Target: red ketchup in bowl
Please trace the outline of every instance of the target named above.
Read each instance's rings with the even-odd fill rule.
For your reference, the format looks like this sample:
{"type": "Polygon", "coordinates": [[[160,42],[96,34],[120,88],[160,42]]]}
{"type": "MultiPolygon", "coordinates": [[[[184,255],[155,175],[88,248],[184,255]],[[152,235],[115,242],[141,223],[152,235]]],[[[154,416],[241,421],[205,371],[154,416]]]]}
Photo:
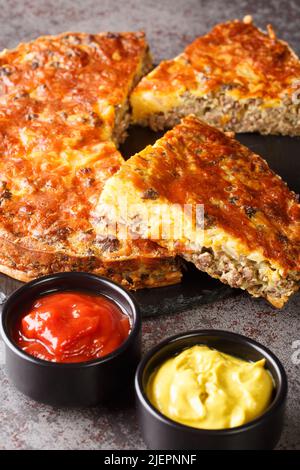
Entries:
{"type": "Polygon", "coordinates": [[[25,352],[39,359],[55,362],[66,363],[83,362],[103,357],[117,349],[126,339],[130,332],[130,319],[119,307],[116,303],[104,296],[85,293],[77,291],[66,291],[46,295],[36,300],[29,309],[20,316],[15,335],[16,344],[25,352]]]}

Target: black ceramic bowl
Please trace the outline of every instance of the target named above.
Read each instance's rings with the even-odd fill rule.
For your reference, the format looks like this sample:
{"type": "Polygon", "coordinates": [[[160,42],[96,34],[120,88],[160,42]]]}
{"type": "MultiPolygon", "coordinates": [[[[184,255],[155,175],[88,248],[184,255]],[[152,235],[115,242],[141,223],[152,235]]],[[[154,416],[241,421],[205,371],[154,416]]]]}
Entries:
{"type": "Polygon", "coordinates": [[[150,449],[163,449],[182,450],[191,449],[206,450],[218,449],[222,450],[231,449],[274,449],[282,433],[285,404],[287,395],[287,380],[285,372],[280,362],[271,351],[250,338],[229,332],[218,330],[198,330],[188,332],[166,339],[151,350],[143,359],[139,365],[136,373],[135,384],[139,420],[145,442],[150,449]],[[164,361],[185,349],[198,344],[203,344],[221,351],[249,361],[255,361],[266,358],[266,367],[271,373],[275,383],[275,388],[271,404],[265,412],[258,418],[244,425],[235,428],[216,430],[207,430],[190,427],[176,422],[164,416],[151,404],[146,395],[145,388],[151,374],[164,361]]]}
{"type": "Polygon", "coordinates": [[[30,282],[16,290],[7,300],[3,306],[1,318],[1,334],[5,343],[6,361],[6,367],[8,375],[19,390],[34,399],[48,404],[60,406],[89,406],[96,405],[110,398],[119,391],[123,394],[133,380],[136,367],[140,358],[140,351],[141,319],[139,309],[133,297],[121,287],[107,279],[86,273],[78,272],[67,272],[45,276],[30,282]],[[18,315],[23,311],[24,307],[42,295],[59,291],[67,291],[70,290],[78,290],[103,295],[116,302],[123,311],[129,316],[131,323],[131,331],[128,337],[120,347],[108,355],[102,358],[86,362],[72,363],[57,363],[38,359],[22,351],[15,343],[12,335],[18,315]]]}

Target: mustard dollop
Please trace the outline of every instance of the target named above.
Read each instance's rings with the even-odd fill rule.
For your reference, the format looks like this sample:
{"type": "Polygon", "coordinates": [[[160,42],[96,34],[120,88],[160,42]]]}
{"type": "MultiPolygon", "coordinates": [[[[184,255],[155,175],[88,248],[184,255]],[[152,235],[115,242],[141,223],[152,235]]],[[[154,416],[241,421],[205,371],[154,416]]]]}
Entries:
{"type": "Polygon", "coordinates": [[[146,389],[147,395],[153,406],[170,419],[189,426],[206,429],[219,429],[230,428],[242,425],[254,419],[263,413],[270,403],[274,386],[271,374],[264,367],[265,363],[264,359],[254,363],[243,360],[210,348],[204,345],[197,345],[185,350],[178,355],[168,360],[156,369],[150,377],[146,389]]]}

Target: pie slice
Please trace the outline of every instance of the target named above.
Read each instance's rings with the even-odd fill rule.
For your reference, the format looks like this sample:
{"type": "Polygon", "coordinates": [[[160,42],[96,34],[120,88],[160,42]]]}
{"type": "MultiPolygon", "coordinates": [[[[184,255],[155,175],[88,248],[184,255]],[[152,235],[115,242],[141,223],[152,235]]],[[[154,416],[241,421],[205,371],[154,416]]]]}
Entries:
{"type": "Polygon", "coordinates": [[[143,33],[105,33],[94,35],[78,33],[67,33],[57,36],[43,37],[0,54],[0,271],[18,279],[26,281],[41,275],[58,271],[81,270],[103,274],[132,288],[177,282],[181,275],[175,260],[161,250],[154,249],[152,244],[147,244],[127,261],[124,257],[110,259],[109,252],[104,258],[102,247],[96,244],[92,213],[106,180],[118,170],[123,160],[115,145],[123,140],[128,122],[128,97],[132,88],[149,67],[151,62],[143,33]]]}
{"type": "Polygon", "coordinates": [[[119,170],[105,185],[97,210],[103,224],[102,230],[111,230],[115,225],[117,237],[127,227],[128,236],[153,239],[170,252],[181,256],[212,276],[233,287],[240,287],[256,297],[263,296],[276,307],[282,307],[288,299],[299,288],[300,274],[300,206],[296,196],[279,177],[270,169],[265,161],[233,138],[210,126],[191,115],[183,119],[181,123],[167,133],[152,146],[147,147],[124,163],[119,170]]]}
{"type": "Polygon", "coordinates": [[[300,60],[286,43],[276,38],[274,31],[270,25],[266,34],[254,26],[251,16],[246,16],[243,21],[236,20],[217,25],[207,34],[198,38],[174,59],[161,62],[157,67],[141,80],[131,95],[134,123],[150,127],[155,130],[172,127],[179,122],[181,118],[191,113],[220,129],[237,132],[257,132],[264,134],[300,135],[300,60]]]}

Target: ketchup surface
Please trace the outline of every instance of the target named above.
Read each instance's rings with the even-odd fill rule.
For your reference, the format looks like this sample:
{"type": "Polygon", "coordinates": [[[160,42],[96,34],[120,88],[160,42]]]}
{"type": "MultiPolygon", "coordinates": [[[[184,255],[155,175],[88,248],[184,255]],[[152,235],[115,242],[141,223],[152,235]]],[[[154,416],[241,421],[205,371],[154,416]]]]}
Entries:
{"type": "Polygon", "coordinates": [[[67,291],[46,295],[36,300],[30,309],[22,315],[18,323],[15,338],[17,344],[24,351],[40,359],[56,362],[80,362],[87,361],[102,357],[110,353],[119,347],[129,335],[130,329],[130,320],[114,302],[103,296],[73,291],[67,291]]]}

